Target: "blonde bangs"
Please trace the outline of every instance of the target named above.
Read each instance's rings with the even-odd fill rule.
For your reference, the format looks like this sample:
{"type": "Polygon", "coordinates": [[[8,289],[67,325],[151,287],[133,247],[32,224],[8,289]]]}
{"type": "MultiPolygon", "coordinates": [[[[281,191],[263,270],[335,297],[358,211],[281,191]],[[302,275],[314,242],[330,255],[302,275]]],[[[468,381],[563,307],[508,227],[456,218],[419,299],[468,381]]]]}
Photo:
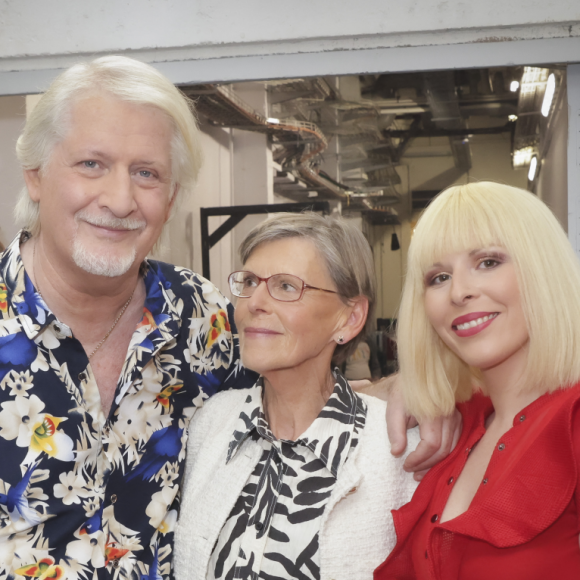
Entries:
{"type": "Polygon", "coordinates": [[[443,191],[432,203],[418,222],[413,238],[413,264],[420,269],[422,278],[432,265],[441,260],[443,256],[464,251],[494,246],[506,247],[510,245],[497,217],[497,209],[485,197],[475,195],[463,185],[443,191]]]}

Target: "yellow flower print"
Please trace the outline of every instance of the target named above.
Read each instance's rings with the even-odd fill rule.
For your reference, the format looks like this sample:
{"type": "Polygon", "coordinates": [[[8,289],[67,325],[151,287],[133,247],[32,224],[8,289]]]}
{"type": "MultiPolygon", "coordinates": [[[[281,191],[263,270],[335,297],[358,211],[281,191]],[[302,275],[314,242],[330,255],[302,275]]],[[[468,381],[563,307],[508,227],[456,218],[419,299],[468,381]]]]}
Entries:
{"type": "Polygon", "coordinates": [[[5,284],[4,283],[0,283],[0,312],[7,312],[7,288],[5,284]]]}
{"type": "Polygon", "coordinates": [[[30,450],[37,453],[44,452],[48,455],[64,461],[70,461],[74,459],[73,448],[73,442],[71,438],[65,434],[57,431],[59,424],[67,419],[65,418],[59,418],[46,414],[41,422],[36,423],[33,427],[32,435],[30,445],[30,450]]]}
{"type": "Polygon", "coordinates": [[[223,331],[230,332],[230,326],[228,321],[226,312],[224,310],[220,309],[217,313],[212,315],[210,320],[211,322],[211,327],[208,335],[207,348],[210,348],[216,341],[219,337],[223,331]]]}
{"type": "Polygon", "coordinates": [[[157,529],[161,534],[165,535],[170,532],[173,532],[175,528],[175,524],[177,520],[177,510],[171,510],[167,512],[165,517],[157,529]]]}

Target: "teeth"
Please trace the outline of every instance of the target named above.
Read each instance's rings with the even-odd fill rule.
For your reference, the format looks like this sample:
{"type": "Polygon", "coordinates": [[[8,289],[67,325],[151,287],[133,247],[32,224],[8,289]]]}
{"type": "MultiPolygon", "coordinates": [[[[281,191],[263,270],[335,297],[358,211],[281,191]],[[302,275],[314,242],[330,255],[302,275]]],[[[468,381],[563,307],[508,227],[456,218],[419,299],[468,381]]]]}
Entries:
{"type": "Polygon", "coordinates": [[[494,314],[488,315],[466,323],[458,325],[455,327],[459,330],[464,330],[475,327],[486,322],[491,319],[495,318],[499,314],[495,313],[494,314]]]}

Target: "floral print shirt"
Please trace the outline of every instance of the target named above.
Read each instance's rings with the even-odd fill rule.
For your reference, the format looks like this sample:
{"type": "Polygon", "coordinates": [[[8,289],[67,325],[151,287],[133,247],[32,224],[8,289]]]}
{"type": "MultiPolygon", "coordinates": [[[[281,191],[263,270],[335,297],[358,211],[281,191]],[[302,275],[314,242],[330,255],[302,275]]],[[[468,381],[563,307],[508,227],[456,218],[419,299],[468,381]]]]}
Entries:
{"type": "Polygon", "coordinates": [[[252,386],[257,377],[240,366],[237,337],[231,323],[233,312],[230,304],[213,285],[189,270],[147,260],[142,269],[147,292],[143,316],[132,337],[109,416],[104,416],[99,393],[86,353],[67,327],[54,317],[26,274],[20,256],[20,243],[28,237],[24,232],[0,257],[0,578],[114,579],[165,580],[172,577],[173,528],[176,520],[189,421],[205,399],[223,388],[252,386]]]}
{"type": "Polygon", "coordinates": [[[359,435],[365,427],[367,408],[362,398],[354,393],[344,376],[336,368],[335,373],[336,383],[332,394],[317,418],[296,441],[279,440],[272,434],[263,410],[261,378],[256,388],[250,390],[243,406],[229,446],[226,462],[230,461],[247,440],[262,448],[261,457],[223,527],[212,554],[208,570],[207,580],[250,580],[267,579],[318,580],[320,576],[319,534],[324,511],[342,467],[358,443],[359,435]]]}

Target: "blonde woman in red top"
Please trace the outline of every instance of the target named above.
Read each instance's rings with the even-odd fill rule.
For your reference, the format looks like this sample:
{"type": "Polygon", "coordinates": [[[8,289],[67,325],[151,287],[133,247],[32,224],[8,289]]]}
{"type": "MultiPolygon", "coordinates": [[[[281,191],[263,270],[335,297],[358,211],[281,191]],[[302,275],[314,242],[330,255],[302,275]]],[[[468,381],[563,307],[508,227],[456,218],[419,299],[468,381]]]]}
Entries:
{"type": "Polygon", "coordinates": [[[482,182],[447,189],[431,203],[417,225],[409,253],[408,267],[399,320],[399,354],[405,397],[410,412],[421,418],[449,413],[457,403],[465,424],[460,442],[450,456],[427,474],[410,503],[393,513],[398,544],[387,560],[375,572],[375,580],[394,579],[446,580],[580,578],[579,511],[580,411],[580,266],[562,228],[547,207],[532,193],[502,185],[482,182]]]}

